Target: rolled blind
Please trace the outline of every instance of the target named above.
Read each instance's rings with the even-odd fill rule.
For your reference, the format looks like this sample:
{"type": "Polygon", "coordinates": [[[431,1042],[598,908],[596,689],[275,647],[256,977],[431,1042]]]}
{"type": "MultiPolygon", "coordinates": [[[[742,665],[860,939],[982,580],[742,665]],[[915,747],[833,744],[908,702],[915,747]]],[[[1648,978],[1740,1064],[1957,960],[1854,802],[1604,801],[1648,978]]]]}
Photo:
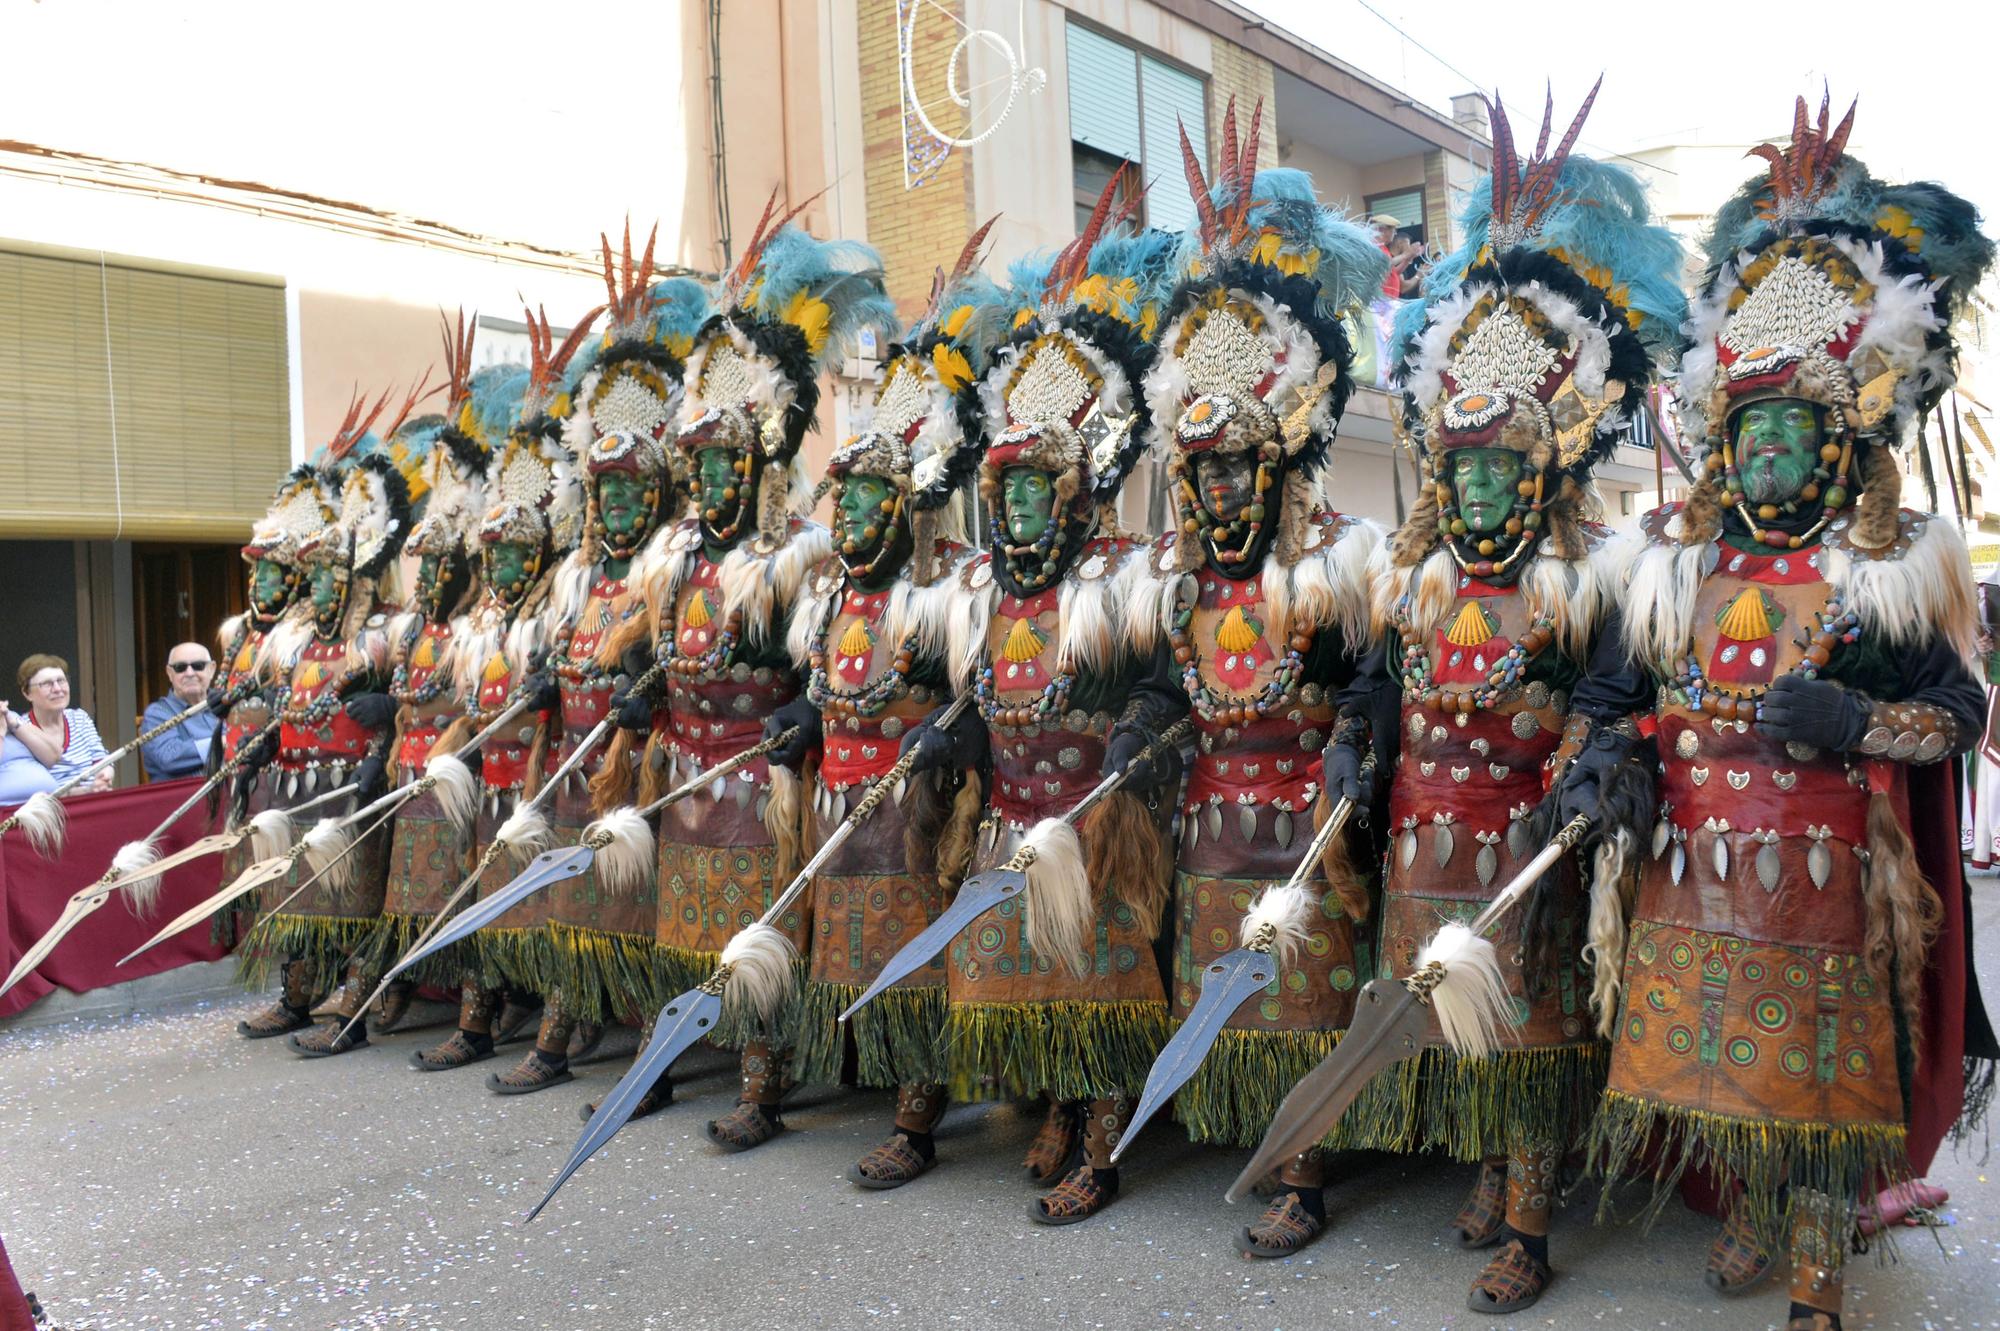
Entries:
{"type": "Polygon", "coordinates": [[[1138,70],[1132,49],[1074,23],[1066,28],[1071,128],[1071,140],[1136,163],[1142,160],[1138,70]]]}
{"type": "MultiPolygon", "coordinates": [[[[1207,166],[1204,84],[1200,78],[1145,55],[1139,60],[1142,98],[1144,162],[1148,178],[1156,182],[1180,183],[1174,178],[1181,176],[1180,132],[1183,125],[1199,159],[1207,166]]],[[[1179,230],[1192,226],[1197,219],[1193,202],[1184,185],[1178,189],[1157,187],[1147,194],[1147,223],[1163,229],[1179,230]]]]}
{"type": "Polygon", "coordinates": [[[276,480],[289,465],[287,357],[283,286],[264,281],[158,270],[127,260],[80,253],[0,249],[0,530],[0,536],[233,541],[263,512],[276,480]]]}
{"type": "Polygon", "coordinates": [[[1421,225],[1424,221],[1422,205],[1424,196],[1419,188],[1369,198],[1366,203],[1368,215],[1385,215],[1395,218],[1401,226],[1421,225]]]}

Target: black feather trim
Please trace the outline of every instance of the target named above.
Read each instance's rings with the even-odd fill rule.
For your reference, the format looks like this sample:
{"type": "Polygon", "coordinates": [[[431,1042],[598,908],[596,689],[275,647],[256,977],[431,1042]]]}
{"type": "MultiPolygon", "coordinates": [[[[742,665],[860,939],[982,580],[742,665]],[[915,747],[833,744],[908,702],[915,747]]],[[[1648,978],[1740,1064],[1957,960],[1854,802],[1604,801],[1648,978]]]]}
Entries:
{"type": "Polygon", "coordinates": [[[386,500],[388,537],[375,557],[353,568],[354,577],[377,577],[398,555],[411,527],[412,507],[406,480],[392,462],[382,453],[370,453],[355,464],[358,469],[374,473],[381,482],[386,500]]]}
{"type": "Polygon", "coordinates": [[[788,464],[800,447],[805,433],[815,425],[819,393],[817,364],[803,333],[795,326],[781,322],[765,322],[740,309],[735,312],[710,316],[695,339],[698,344],[714,331],[725,328],[747,339],[758,353],[775,363],[779,372],[793,387],[793,400],[784,415],[782,452],[770,455],[767,460],[788,464]]]}
{"type": "Polygon", "coordinates": [[[447,424],[440,432],[437,441],[449,450],[457,470],[480,479],[485,479],[492,461],[491,446],[468,435],[453,425],[447,424]]]}
{"type": "Polygon", "coordinates": [[[682,359],[666,347],[642,338],[627,337],[614,343],[592,359],[591,368],[601,374],[605,368],[621,364],[642,364],[652,367],[678,383],[683,380],[685,367],[682,359]]]}

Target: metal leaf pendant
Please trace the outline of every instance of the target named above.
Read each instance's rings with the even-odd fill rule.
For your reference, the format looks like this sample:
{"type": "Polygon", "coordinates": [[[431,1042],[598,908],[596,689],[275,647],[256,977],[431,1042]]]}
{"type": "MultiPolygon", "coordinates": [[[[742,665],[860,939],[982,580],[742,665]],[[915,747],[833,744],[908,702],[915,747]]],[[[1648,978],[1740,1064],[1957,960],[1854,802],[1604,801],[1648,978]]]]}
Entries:
{"type": "Polygon", "coordinates": [[[1249,844],[1255,841],[1257,829],[1257,817],[1255,807],[1250,805],[1239,806],[1239,832],[1244,843],[1249,844]]]}
{"type": "Polygon", "coordinates": [[[299,774],[295,771],[288,776],[286,787],[288,800],[296,799],[299,787],[299,774]]]}
{"type": "Polygon", "coordinates": [[[1274,820],[1274,835],[1280,849],[1288,849],[1292,839],[1292,820],[1290,812],[1282,809],[1276,813],[1274,820]]]}
{"type": "Polygon", "coordinates": [[[1679,886],[1684,878],[1686,863],[1686,855],[1684,843],[1677,838],[1673,844],[1669,864],[1670,879],[1674,886],[1679,886]]]}
{"type": "Polygon", "coordinates": [[[1657,822],[1653,833],[1651,853],[1653,859],[1658,860],[1663,853],[1670,837],[1670,823],[1663,818],[1657,822]]]}
{"type": "Polygon", "coordinates": [[[1218,840],[1221,836],[1223,821],[1222,809],[1219,800],[1210,802],[1205,812],[1206,830],[1211,840],[1218,840]]]}
{"type": "Polygon", "coordinates": [[[726,793],[727,785],[726,777],[719,777],[710,782],[710,791],[712,803],[719,803],[726,793]]]}
{"type": "Polygon", "coordinates": [[[1475,858],[1475,870],[1481,885],[1490,887],[1497,873],[1498,865],[1498,856],[1493,844],[1482,844],[1475,858]]]}
{"type": "Polygon", "coordinates": [[[733,788],[736,803],[739,808],[749,807],[754,793],[754,786],[747,782],[738,781],[733,788]]]}
{"type": "Polygon", "coordinates": [[[1530,853],[1530,833],[1527,818],[1514,818],[1510,822],[1506,835],[1510,855],[1517,860],[1530,853]]]}
{"type": "Polygon", "coordinates": [[[1412,865],[1417,852],[1418,841],[1414,829],[1406,829],[1399,839],[1399,855],[1401,867],[1407,871],[1412,865]]]}
{"type": "Polygon", "coordinates": [[[1198,846],[1201,834],[1201,818],[1198,811],[1184,814],[1182,819],[1185,830],[1187,849],[1191,852],[1198,846]]]}
{"type": "Polygon", "coordinates": [[[1809,849],[1806,857],[1808,873],[1816,889],[1823,890],[1830,879],[1832,856],[1823,841],[1816,840],[1809,849]]]}
{"type": "Polygon", "coordinates": [[[1760,848],[1755,857],[1754,864],[1758,879],[1768,894],[1776,891],[1780,875],[1780,856],[1776,845],[1767,843],[1760,848]]]}
{"type": "Polygon", "coordinates": [[[1726,882],[1729,876],[1729,864],[1730,860],[1728,844],[1724,836],[1716,833],[1712,838],[1712,863],[1718,879],[1726,882]]]}
{"type": "Polygon", "coordinates": [[[761,792],[756,795],[754,802],[754,816],[760,824],[765,820],[769,802],[766,794],[761,792]]]}
{"type": "Polygon", "coordinates": [[[1433,844],[1435,862],[1438,868],[1442,869],[1448,866],[1455,848],[1455,837],[1449,824],[1438,824],[1435,830],[1433,844]]]}

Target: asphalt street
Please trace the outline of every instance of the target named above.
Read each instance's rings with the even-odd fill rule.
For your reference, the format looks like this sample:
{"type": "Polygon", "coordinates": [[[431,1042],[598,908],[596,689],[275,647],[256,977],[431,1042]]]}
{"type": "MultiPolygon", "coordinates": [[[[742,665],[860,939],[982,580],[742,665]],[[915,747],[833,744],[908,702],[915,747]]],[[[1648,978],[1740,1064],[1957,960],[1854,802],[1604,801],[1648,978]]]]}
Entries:
{"type": "MultiPolygon", "coordinates": [[[[746,1156],[717,1153],[700,1131],[734,1091],[733,1064],[714,1052],[691,1057],[673,1108],[629,1128],[565,1188],[535,1225],[521,1224],[578,1134],[577,1105],[609,1088],[623,1061],[595,1062],[570,1086],[508,1100],[485,1093],[481,1069],[421,1076],[404,1059],[438,1032],[400,1034],[344,1058],[311,1063],[233,1034],[248,998],[0,1031],[0,1229],[20,1276],[65,1328],[345,1331],[358,1328],[818,1328],[987,1326],[1301,1328],[1346,1327],[1782,1327],[1783,1278],[1741,1301],[1717,1299],[1699,1281],[1712,1222],[1672,1205],[1652,1230],[1591,1224],[1595,1192],[1574,1195],[1553,1232],[1558,1279],[1538,1306],[1514,1320],[1466,1312],[1465,1290],[1483,1257],[1459,1251],[1443,1233],[1471,1178],[1465,1165],[1378,1156],[1355,1158],[1330,1196],[1334,1225],[1318,1243],[1288,1262],[1248,1262],[1230,1242],[1250,1213],[1220,1200],[1245,1153],[1188,1146],[1173,1125],[1155,1125],[1128,1157],[1123,1198],[1091,1223],[1047,1230],[1024,1216],[1034,1192],[1018,1166],[1036,1119],[1008,1105],[954,1109],[940,1129],[941,1166],[898,1193],[863,1193],[843,1177],[849,1164],[887,1131],[888,1096],[809,1087],[787,1114],[792,1131],[746,1156]]],[[[2000,1327],[2000,1168],[1978,1140],[1942,1157],[1929,1177],[1952,1192],[1943,1228],[1902,1230],[1893,1261],[1859,1258],[1850,1275],[1850,1328],[2000,1327]]],[[[2000,993],[2000,880],[1974,880],[1982,972],[2000,993]]]]}

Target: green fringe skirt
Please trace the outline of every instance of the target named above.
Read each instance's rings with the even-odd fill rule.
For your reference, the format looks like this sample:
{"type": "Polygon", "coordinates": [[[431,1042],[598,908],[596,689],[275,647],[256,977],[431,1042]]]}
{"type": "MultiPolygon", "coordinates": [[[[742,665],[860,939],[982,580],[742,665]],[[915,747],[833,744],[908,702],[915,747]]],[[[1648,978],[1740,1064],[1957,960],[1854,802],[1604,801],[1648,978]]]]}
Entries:
{"type": "Polygon", "coordinates": [[[797,1083],[835,1084],[841,1081],[846,1061],[846,1041],[853,1039],[857,1086],[890,1088],[906,1083],[944,1083],[949,1079],[941,1042],[949,1005],[944,985],[892,985],[843,1027],[836,1019],[863,991],[863,986],[814,981],[804,984],[798,1004],[792,1076],[797,1083]]]}
{"type": "Polygon", "coordinates": [[[1172,1029],[1164,1000],[1099,1002],[1055,1000],[1043,1002],[954,1002],[950,1007],[944,1035],[951,1097],[958,1102],[1045,1094],[1066,1101],[1107,1098],[1120,1092],[1136,1096],[1172,1029]]]}
{"type": "MultiPolygon", "coordinates": [[[[1307,1029],[1249,1030],[1223,1028],[1195,1075],[1176,1094],[1177,1113],[1193,1141],[1252,1148],[1261,1141],[1277,1109],[1296,1082],[1334,1050],[1344,1032],[1307,1029]]],[[[1353,1118],[1352,1109],[1325,1141],[1329,1149],[1343,1149],[1353,1118]]]]}
{"type": "Polygon", "coordinates": [[[249,990],[263,990],[275,981],[281,964],[292,960],[303,968],[299,978],[306,992],[318,998],[339,983],[346,963],[379,924],[380,916],[348,917],[278,914],[252,930],[238,954],[236,981],[249,990]]]}
{"type": "Polygon", "coordinates": [[[1464,1059],[1447,1047],[1433,1046],[1384,1070],[1361,1092],[1343,1125],[1347,1147],[1404,1153],[1439,1148],[1464,1161],[1500,1155],[1519,1143],[1549,1144],[1564,1152],[1586,1129],[1607,1075],[1609,1055],[1606,1045],[1593,1043],[1505,1051],[1483,1059],[1464,1059]]]}

